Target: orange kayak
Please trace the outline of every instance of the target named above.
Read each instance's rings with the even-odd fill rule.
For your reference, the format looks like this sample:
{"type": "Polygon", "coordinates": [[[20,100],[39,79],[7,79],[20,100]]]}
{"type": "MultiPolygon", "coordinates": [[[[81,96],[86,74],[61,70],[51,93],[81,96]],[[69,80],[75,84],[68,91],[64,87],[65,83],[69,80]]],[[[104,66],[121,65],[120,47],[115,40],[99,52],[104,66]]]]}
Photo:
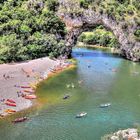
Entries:
{"type": "Polygon", "coordinates": [[[5,103],[6,105],[16,107],[16,103],[12,103],[7,101],[5,103]]]}
{"type": "Polygon", "coordinates": [[[5,112],[7,112],[9,114],[15,113],[17,111],[13,109],[6,109],[5,112]]]}
{"type": "Polygon", "coordinates": [[[25,95],[25,99],[36,99],[37,98],[36,95],[25,95]]]}

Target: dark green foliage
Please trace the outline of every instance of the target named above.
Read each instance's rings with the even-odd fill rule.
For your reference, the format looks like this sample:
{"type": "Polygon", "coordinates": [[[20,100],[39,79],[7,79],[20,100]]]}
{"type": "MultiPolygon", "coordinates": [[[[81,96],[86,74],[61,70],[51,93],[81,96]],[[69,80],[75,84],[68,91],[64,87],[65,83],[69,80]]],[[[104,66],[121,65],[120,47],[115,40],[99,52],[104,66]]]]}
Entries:
{"type": "Polygon", "coordinates": [[[12,34],[8,35],[2,36],[0,38],[0,60],[4,62],[17,61],[19,60],[18,56],[19,57],[17,54],[18,52],[21,48],[22,46],[23,48],[23,44],[22,40],[16,38],[16,34],[12,34]]]}
{"type": "Polygon", "coordinates": [[[140,29],[139,29],[135,31],[134,34],[137,38],[138,39],[140,40],[140,29]]]}
{"type": "MultiPolygon", "coordinates": [[[[120,25],[123,29],[127,34],[128,28],[132,28],[129,26],[136,26],[136,28],[139,28],[140,24],[140,1],[138,0],[132,0],[134,1],[128,0],[111,0],[113,1],[105,0],[101,0],[101,1],[100,5],[97,6],[100,6],[95,9],[98,9],[99,7],[99,12],[102,14],[107,14],[109,18],[110,18],[116,22],[118,24],[122,24],[120,25]],[[124,25],[125,23],[125,27],[124,25]]],[[[89,5],[91,6],[95,5],[93,4],[94,5],[89,5]]],[[[136,39],[138,39],[137,37],[136,39]]]]}
{"type": "Polygon", "coordinates": [[[79,0],[80,6],[82,8],[86,9],[90,7],[91,9],[91,6],[93,10],[100,13],[101,14],[106,14],[109,16],[107,17],[113,18],[111,19],[118,21],[116,22],[124,21],[128,22],[129,25],[129,18],[131,18],[131,20],[134,20],[134,18],[138,18],[140,9],[140,1],[138,0],[110,0],[112,1],[108,0],[79,0]]]}
{"type": "Polygon", "coordinates": [[[50,55],[54,57],[57,57],[62,54],[63,56],[63,50],[65,46],[62,40],[60,40],[64,38],[66,32],[65,28],[65,24],[56,16],[54,12],[56,7],[58,6],[58,1],[56,0],[8,0],[10,1],[6,1],[1,4],[0,15],[0,61],[3,62],[20,61],[30,59],[32,59],[45,56],[50,55]]]}
{"type": "Polygon", "coordinates": [[[56,11],[58,6],[59,6],[59,4],[58,0],[47,0],[47,4],[48,8],[50,11],[54,11],[55,12],[56,11]]]}
{"type": "Polygon", "coordinates": [[[135,31],[135,35],[138,37],[140,37],[140,29],[139,29],[135,31]]]}
{"type": "Polygon", "coordinates": [[[87,9],[89,4],[87,1],[88,0],[80,0],[80,7],[85,8],[83,9],[87,9]]]}
{"type": "Polygon", "coordinates": [[[129,0],[117,0],[118,2],[122,4],[126,2],[127,1],[129,0]]]}

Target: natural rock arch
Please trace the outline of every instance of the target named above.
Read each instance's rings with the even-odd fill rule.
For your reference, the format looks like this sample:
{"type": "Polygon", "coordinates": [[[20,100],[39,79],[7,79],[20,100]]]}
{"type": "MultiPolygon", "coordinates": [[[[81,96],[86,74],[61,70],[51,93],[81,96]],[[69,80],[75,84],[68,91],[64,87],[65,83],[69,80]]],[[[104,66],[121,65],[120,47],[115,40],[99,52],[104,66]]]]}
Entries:
{"type": "Polygon", "coordinates": [[[58,16],[64,21],[68,29],[68,32],[65,38],[66,44],[67,46],[66,55],[70,55],[71,53],[72,47],[76,44],[78,36],[84,31],[90,30],[91,28],[98,24],[103,26],[113,32],[113,33],[116,37],[117,38],[119,43],[120,43],[120,49],[121,55],[130,60],[135,61],[140,61],[140,42],[136,42],[135,40],[131,39],[132,31],[127,30],[129,34],[127,36],[121,26],[118,24],[113,20],[106,15],[102,15],[98,13],[97,13],[91,9],[87,9],[89,10],[84,10],[83,14],[78,16],[64,13],[62,12],[58,12],[58,16]]]}

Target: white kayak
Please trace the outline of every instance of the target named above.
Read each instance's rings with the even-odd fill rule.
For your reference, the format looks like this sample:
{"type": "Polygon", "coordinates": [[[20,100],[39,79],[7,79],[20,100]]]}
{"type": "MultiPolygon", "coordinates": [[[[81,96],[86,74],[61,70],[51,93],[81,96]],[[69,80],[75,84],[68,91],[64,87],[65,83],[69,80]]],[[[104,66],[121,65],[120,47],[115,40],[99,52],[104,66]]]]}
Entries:
{"type": "Polygon", "coordinates": [[[107,104],[101,104],[100,107],[103,108],[108,107],[112,104],[108,103],[105,103],[107,104]]]}
{"type": "Polygon", "coordinates": [[[81,113],[76,115],[76,118],[81,118],[87,115],[87,113],[85,112],[81,112],[81,113]]]}

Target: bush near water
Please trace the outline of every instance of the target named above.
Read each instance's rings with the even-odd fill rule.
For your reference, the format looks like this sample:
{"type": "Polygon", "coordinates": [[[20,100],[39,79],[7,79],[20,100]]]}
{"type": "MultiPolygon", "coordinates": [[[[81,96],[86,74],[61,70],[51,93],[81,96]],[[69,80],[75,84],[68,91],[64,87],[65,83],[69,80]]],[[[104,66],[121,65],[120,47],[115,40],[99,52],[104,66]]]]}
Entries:
{"type": "Polygon", "coordinates": [[[114,46],[114,48],[118,48],[119,44],[116,38],[113,34],[112,32],[108,31],[102,26],[100,26],[96,27],[92,32],[84,32],[79,36],[78,41],[82,42],[86,44],[92,45],[96,45],[97,44],[101,46],[113,48],[114,46]]]}

